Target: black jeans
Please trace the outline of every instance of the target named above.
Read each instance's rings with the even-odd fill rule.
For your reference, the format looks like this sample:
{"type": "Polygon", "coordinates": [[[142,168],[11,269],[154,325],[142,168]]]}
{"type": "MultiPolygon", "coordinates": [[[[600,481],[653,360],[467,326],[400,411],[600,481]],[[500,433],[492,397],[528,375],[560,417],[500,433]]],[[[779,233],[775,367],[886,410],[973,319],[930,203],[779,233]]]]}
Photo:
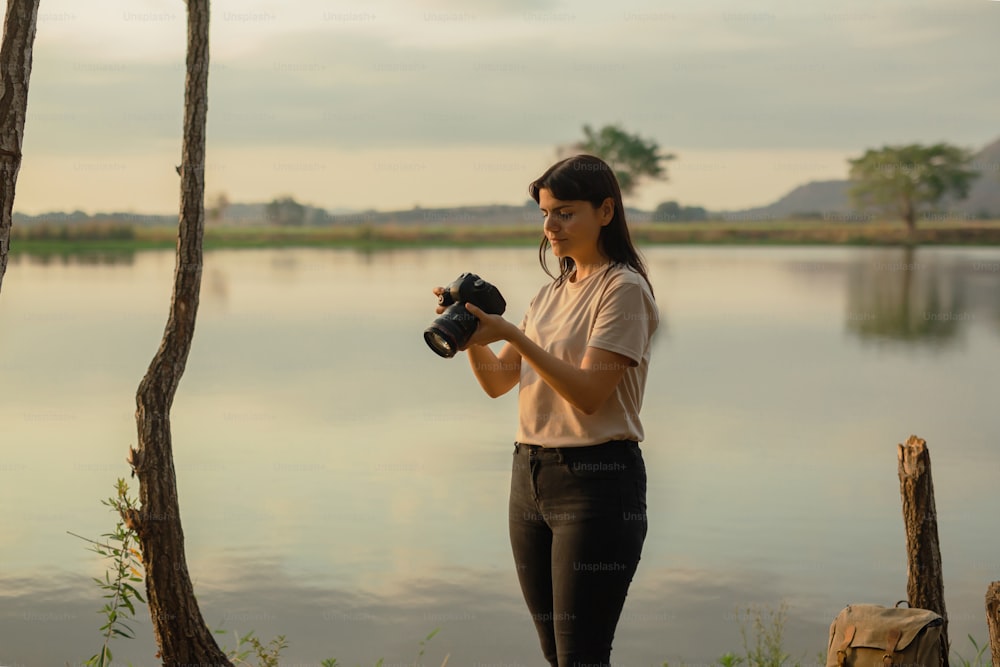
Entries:
{"type": "Polygon", "coordinates": [[[640,447],[633,441],[618,441],[577,448],[551,448],[515,443],[509,509],[510,538],[521,588],[537,629],[544,655],[552,667],[568,667],[609,665],[613,637],[630,584],[638,564],[647,529],[646,508],[646,473],[640,447]]]}

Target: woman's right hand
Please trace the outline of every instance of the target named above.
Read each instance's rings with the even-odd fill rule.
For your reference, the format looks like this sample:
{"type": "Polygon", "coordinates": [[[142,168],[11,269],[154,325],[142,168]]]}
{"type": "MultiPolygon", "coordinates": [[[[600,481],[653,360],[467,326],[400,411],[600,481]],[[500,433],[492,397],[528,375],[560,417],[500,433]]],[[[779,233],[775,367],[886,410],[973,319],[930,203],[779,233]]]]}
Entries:
{"type": "MultiPolygon", "coordinates": [[[[432,289],[436,297],[440,297],[440,295],[444,293],[445,289],[444,287],[436,287],[432,289]]],[[[446,307],[439,305],[435,307],[435,312],[440,315],[446,310],[446,307]]]]}

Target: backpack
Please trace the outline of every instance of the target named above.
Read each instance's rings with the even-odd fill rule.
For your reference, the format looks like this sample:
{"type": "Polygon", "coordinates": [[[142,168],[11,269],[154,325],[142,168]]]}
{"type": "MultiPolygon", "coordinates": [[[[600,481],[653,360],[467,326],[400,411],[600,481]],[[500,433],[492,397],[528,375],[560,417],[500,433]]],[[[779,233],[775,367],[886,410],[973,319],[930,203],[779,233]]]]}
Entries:
{"type": "Polygon", "coordinates": [[[942,642],[943,618],[933,611],[914,608],[885,607],[871,604],[850,605],[840,612],[831,625],[826,667],[890,667],[894,665],[905,665],[909,667],[942,667],[942,642]]]}

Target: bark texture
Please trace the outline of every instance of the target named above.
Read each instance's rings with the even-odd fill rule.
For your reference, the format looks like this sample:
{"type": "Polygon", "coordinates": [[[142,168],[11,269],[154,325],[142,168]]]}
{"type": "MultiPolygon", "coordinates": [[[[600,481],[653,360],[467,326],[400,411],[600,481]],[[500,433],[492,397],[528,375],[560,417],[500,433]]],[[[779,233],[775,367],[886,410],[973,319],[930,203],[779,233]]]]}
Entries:
{"type": "Polygon", "coordinates": [[[986,610],[993,667],[1000,667],[1000,581],[995,581],[989,585],[986,596],[986,610]]]}
{"type": "Polygon", "coordinates": [[[173,290],[168,318],[161,344],[138,388],[136,397],[138,442],[129,459],[139,479],[141,509],[124,518],[139,535],[146,577],[146,591],[160,658],[164,665],[231,665],[215,641],[200,612],[187,568],[172,452],[170,409],[192,345],[199,298],[203,263],[205,138],[209,55],[209,0],[187,0],[188,35],[183,147],[179,228],[173,290]]]}
{"type": "Polygon", "coordinates": [[[934,611],[943,617],[944,623],[942,634],[942,665],[948,667],[948,655],[950,644],[948,637],[948,623],[943,590],[943,579],[929,451],[924,440],[911,435],[905,444],[898,445],[898,472],[900,483],[907,548],[907,598],[910,606],[934,611]]]}
{"type": "Polygon", "coordinates": [[[0,257],[0,289],[6,271],[10,246],[10,233],[12,225],[12,214],[16,183],[21,161],[29,81],[32,65],[32,52],[36,31],[39,0],[8,0],[2,43],[0,47],[0,172],[0,257]]]}

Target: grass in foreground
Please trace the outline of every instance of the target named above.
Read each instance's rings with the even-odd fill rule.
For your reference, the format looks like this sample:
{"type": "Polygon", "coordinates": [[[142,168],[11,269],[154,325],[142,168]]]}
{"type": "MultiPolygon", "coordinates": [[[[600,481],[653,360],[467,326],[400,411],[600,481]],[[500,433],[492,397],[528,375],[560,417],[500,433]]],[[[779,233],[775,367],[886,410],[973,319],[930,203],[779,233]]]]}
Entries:
{"type": "MultiPolygon", "coordinates": [[[[728,652],[719,657],[715,664],[720,667],[808,667],[812,665],[823,666],[826,661],[826,650],[817,651],[815,662],[803,662],[805,657],[794,659],[785,650],[783,643],[788,607],[783,600],[777,609],[768,609],[757,605],[737,611],[743,647],[743,654],[728,652]]],[[[671,667],[672,663],[664,661],[662,667],[671,667]]],[[[680,667],[685,667],[684,663],[680,663],[680,667]]]]}

